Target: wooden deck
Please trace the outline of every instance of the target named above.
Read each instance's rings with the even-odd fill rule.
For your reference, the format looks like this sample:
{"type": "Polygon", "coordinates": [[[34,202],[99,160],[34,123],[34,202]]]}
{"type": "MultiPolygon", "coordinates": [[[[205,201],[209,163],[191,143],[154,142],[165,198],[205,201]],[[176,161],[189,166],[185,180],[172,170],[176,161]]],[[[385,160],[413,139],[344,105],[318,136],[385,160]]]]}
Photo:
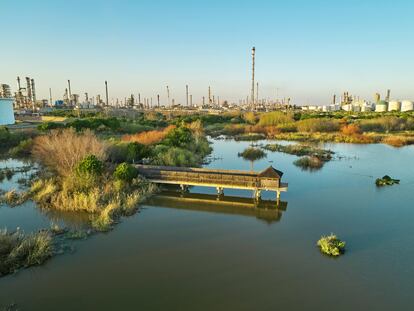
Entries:
{"type": "Polygon", "coordinates": [[[253,190],[257,199],[260,198],[261,191],[276,191],[278,200],[280,197],[280,192],[287,191],[289,184],[281,182],[282,172],[275,169],[271,166],[260,172],[233,170],[223,170],[200,168],[190,168],[163,166],[135,165],[139,173],[152,182],[162,184],[171,184],[180,185],[183,191],[189,186],[198,186],[213,187],[217,189],[218,194],[222,194],[225,188],[253,190]]]}

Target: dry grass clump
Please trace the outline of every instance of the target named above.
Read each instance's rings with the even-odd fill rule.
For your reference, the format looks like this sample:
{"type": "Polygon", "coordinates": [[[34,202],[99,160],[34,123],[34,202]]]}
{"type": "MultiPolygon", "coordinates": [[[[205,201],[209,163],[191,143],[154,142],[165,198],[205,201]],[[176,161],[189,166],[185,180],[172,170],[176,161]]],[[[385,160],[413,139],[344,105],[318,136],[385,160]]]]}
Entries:
{"type": "Polygon", "coordinates": [[[15,190],[16,189],[13,189],[9,191],[0,196],[0,203],[5,203],[12,207],[14,207],[23,204],[28,198],[28,194],[24,193],[20,193],[15,190]]]}
{"type": "Polygon", "coordinates": [[[42,163],[56,171],[62,176],[66,176],[70,174],[77,163],[88,155],[92,154],[101,160],[105,160],[106,156],[104,143],[103,145],[92,131],[86,129],[84,132],[78,133],[72,128],[52,131],[49,134],[35,138],[32,153],[42,163]]]}
{"type": "Polygon", "coordinates": [[[345,135],[354,135],[361,134],[362,132],[360,128],[357,124],[347,124],[349,125],[344,125],[341,129],[341,133],[345,135]]]}
{"type": "Polygon", "coordinates": [[[260,115],[258,125],[263,126],[273,126],[283,124],[290,123],[294,121],[293,114],[292,112],[284,113],[286,112],[279,111],[276,111],[272,112],[264,113],[260,115]]]}
{"type": "Polygon", "coordinates": [[[19,231],[13,232],[9,232],[5,229],[0,231],[0,277],[18,270],[18,269],[41,264],[51,257],[53,253],[52,239],[49,233],[45,231],[41,231],[37,233],[26,235],[19,231]]]}
{"type": "Polygon", "coordinates": [[[161,130],[155,130],[142,132],[137,134],[129,135],[124,135],[122,138],[123,141],[132,142],[137,142],[141,144],[148,145],[155,144],[160,142],[167,136],[169,132],[175,128],[174,124],[169,126],[161,130]]]}
{"type": "Polygon", "coordinates": [[[414,137],[398,136],[387,136],[382,139],[382,143],[390,145],[394,147],[400,147],[408,145],[414,144],[414,137]]]}

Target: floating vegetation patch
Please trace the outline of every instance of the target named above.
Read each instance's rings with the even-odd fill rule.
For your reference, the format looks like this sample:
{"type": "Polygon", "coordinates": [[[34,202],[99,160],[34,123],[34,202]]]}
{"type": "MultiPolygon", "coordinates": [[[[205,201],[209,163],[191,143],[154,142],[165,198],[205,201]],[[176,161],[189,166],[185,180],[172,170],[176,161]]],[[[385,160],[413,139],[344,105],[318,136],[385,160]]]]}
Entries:
{"type": "Polygon", "coordinates": [[[263,134],[257,133],[250,133],[246,134],[243,134],[234,136],[234,140],[237,141],[253,141],[265,139],[267,137],[263,134]]]}
{"type": "Polygon", "coordinates": [[[305,156],[298,159],[293,162],[294,164],[295,165],[299,167],[303,170],[307,170],[312,171],[318,170],[322,168],[324,164],[324,162],[317,157],[313,156],[305,156]]]}
{"type": "Polygon", "coordinates": [[[394,179],[387,175],[386,175],[381,178],[377,178],[375,182],[376,186],[380,187],[383,186],[398,184],[399,184],[400,180],[398,179],[394,179]]]}
{"type": "Polygon", "coordinates": [[[340,240],[336,235],[332,234],[328,236],[323,236],[318,240],[317,245],[320,249],[321,252],[327,255],[336,257],[344,253],[345,251],[345,242],[340,240]]]}
{"type": "Polygon", "coordinates": [[[331,160],[334,153],[334,151],[317,148],[313,146],[301,144],[292,144],[288,145],[274,144],[268,144],[263,147],[266,150],[274,152],[280,152],[298,156],[309,156],[316,157],[323,161],[327,161],[331,160]]]}

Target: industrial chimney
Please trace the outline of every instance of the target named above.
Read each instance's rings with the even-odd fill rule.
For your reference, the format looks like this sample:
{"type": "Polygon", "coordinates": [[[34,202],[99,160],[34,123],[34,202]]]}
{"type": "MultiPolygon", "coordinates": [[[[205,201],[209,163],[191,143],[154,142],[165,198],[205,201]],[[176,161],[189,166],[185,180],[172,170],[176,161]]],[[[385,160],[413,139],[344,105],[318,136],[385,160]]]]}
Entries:
{"type": "Polygon", "coordinates": [[[253,47],[252,50],[252,79],[251,96],[251,104],[253,110],[255,107],[255,71],[255,47],[253,47]]]}

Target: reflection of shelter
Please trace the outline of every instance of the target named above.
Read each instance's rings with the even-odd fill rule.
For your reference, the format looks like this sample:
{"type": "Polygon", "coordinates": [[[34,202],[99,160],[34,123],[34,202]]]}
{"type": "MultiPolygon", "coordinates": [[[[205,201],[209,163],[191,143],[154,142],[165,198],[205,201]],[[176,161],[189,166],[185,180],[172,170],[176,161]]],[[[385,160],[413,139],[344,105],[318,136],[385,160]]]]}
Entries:
{"type": "Polygon", "coordinates": [[[276,222],[280,220],[282,216],[282,212],[287,210],[287,202],[267,200],[263,200],[257,201],[247,198],[227,196],[219,196],[206,194],[184,193],[173,191],[164,191],[159,194],[154,196],[146,202],[147,205],[171,208],[210,212],[215,213],[231,214],[255,217],[270,223],[276,222]]]}
{"type": "Polygon", "coordinates": [[[151,182],[163,184],[173,184],[180,185],[183,190],[190,186],[196,186],[215,187],[219,194],[223,194],[223,188],[229,188],[253,190],[257,199],[259,199],[261,191],[275,191],[279,200],[281,191],[287,191],[288,187],[288,183],[282,183],[281,178],[283,174],[281,171],[275,169],[271,166],[260,172],[254,172],[234,170],[223,170],[200,168],[191,168],[160,166],[137,165],[136,166],[140,174],[147,178],[151,182]]]}

